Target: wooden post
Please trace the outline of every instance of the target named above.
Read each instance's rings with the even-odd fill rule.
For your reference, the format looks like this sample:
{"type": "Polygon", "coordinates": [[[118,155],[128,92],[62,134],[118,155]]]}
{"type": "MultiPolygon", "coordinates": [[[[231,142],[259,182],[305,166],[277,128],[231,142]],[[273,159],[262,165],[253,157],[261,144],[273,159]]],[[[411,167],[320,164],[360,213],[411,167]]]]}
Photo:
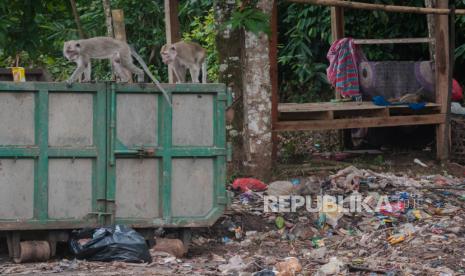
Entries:
{"type": "Polygon", "coordinates": [[[127,41],[125,29],[124,18],[124,11],[120,9],[114,9],[116,10],[112,10],[112,17],[114,32],[114,37],[119,40],[126,42],[127,41]]]}
{"type": "MultiPolygon", "coordinates": [[[[115,38],[122,41],[127,42],[124,19],[124,11],[120,9],[116,9],[111,11],[113,27],[114,35],[115,38]]],[[[133,83],[132,76],[132,72],[131,74],[129,71],[127,75],[131,76],[129,80],[129,82],[133,83]]]]}
{"type": "MultiPolygon", "coordinates": [[[[341,7],[331,7],[331,24],[332,38],[332,42],[333,42],[344,37],[344,9],[341,7]]],[[[339,93],[335,92],[335,98],[340,100],[341,96],[339,93]]]]}
{"type": "Polygon", "coordinates": [[[331,22],[332,40],[333,42],[344,37],[344,8],[340,7],[331,7],[331,22]]]}
{"type": "MultiPolygon", "coordinates": [[[[272,95],[271,104],[271,112],[272,130],[278,120],[279,89],[278,74],[278,46],[277,48],[278,40],[278,13],[277,0],[273,0],[273,6],[271,20],[271,35],[270,39],[269,52],[270,68],[271,90],[272,95]]],[[[273,162],[276,162],[277,154],[277,147],[278,139],[276,131],[272,131],[272,158],[273,162]]]]}
{"type": "MultiPolygon", "coordinates": [[[[167,44],[175,43],[181,40],[180,27],[178,16],[178,12],[179,0],[164,0],[165,16],[165,20],[166,38],[167,44]]],[[[168,68],[169,83],[175,83],[177,80],[173,73],[171,65],[169,65],[168,68]]]]}
{"type": "MultiPolygon", "coordinates": [[[[436,152],[438,160],[445,160],[448,158],[449,150],[448,128],[449,130],[447,115],[450,109],[449,98],[450,85],[449,82],[450,67],[449,36],[449,26],[448,15],[435,15],[435,33],[436,45],[435,49],[436,67],[435,74],[436,72],[436,103],[440,104],[441,113],[446,115],[446,119],[436,127],[436,152]]],[[[448,9],[448,0],[437,0],[436,8],[448,9]]]]}

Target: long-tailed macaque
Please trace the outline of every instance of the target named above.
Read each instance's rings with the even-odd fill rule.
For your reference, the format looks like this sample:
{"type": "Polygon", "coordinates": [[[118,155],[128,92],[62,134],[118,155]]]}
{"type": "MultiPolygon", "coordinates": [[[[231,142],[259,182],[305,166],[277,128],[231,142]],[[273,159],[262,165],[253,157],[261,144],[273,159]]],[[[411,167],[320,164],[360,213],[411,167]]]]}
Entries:
{"type": "Polygon", "coordinates": [[[185,72],[188,68],[191,76],[191,78],[193,83],[199,83],[199,75],[201,67],[202,69],[202,83],[207,83],[206,50],[196,43],[181,41],[173,44],[167,44],[162,47],[160,52],[163,62],[168,65],[172,65],[175,75],[179,82],[185,82],[185,72]]]}
{"type": "Polygon", "coordinates": [[[66,82],[70,84],[74,82],[84,73],[84,81],[91,81],[91,67],[90,63],[91,59],[109,59],[115,67],[115,74],[123,81],[128,81],[130,72],[136,74],[138,82],[144,82],[144,71],[157,86],[164,95],[167,101],[171,104],[168,94],[148,69],[147,66],[143,60],[132,47],[125,42],[109,37],[93,37],[95,38],[77,40],[65,41],[63,49],[63,54],[68,60],[76,63],[77,67],[70,77],[66,82]],[[142,67],[144,70],[139,68],[133,64],[132,57],[134,57],[142,67]]]}
{"type": "MultiPolygon", "coordinates": [[[[95,38],[77,40],[65,41],[63,50],[64,55],[67,59],[76,63],[77,67],[76,69],[67,81],[69,83],[75,82],[80,75],[84,72],[84,81],[90,81],[90,63],[91,59],[109,59],[111,60],[118,56],[120,66],[123,68],[128,70],[132,73],[136,74],[138,78],[138,82],[144,82],[144,71],[133,64],[131,55],[133,54],[128,44],[122,41],[109,37],[93,37],[95,38]]],[[[120,78],[124,78],[124,76],[119,76],[120,78]]]]}

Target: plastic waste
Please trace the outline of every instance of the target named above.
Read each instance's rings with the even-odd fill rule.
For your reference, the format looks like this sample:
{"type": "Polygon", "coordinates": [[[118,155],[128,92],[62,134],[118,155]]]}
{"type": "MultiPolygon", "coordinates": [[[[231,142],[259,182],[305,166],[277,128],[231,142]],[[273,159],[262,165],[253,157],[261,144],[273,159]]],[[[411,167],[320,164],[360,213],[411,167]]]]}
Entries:
{"type": "Polygon", "coordinates": [[[187,252],[186,248],[181,240],[177,239],[157,238],[156,240],[156,244],[153,248],[154,251],[165,252],[170,254],[178,258],[180,258],[187,252]]]}
{"type": "Polygon", "coordinates": [[[324,214],[326,223],[334,228],[337,227],[338,221],[344,214],[343,213],[343,207],[340,205],[330,200],[323,198],[322,206],[320,210],[320,218],[322,214],[323,216],[324,214]]]}
{"type": "Polygon", "coordinates": [[[235,272],[239,272],[243,269],[244,269],[246,265],[243,260],[239,255],[235,255],[229,259],[228,264],[221,265],[220,264],[219,269],[222,273],[223,274],[229,274],[235,272]]]}
{"type": "Polygon", "coordinates": [[[392,202],[388,204],[385,204],[381,205],[380,209],[380,213],[386,216],[389,216],[398,217],[404,212],[405,208],[405,202],[401,201],[397,202],[392,202]]]}
{"type": "Polygon", "coordinates": [[[285,224],[285,221],[283,217],[279,216],[277,218],[276,216],[275,224],[278,229],[280,229],[284,228],[285,224]]]}
{"type": "Polygon", "coordinates": [[[413,160],[414,163],[426,168],[429,166],[427,165],[420,160],[416,158],[413,160]]]}
{"type": "Polygon", "coordinates": [[[322,266],[321,266],[316,275],[321,276],[332,275],[339,274],[343,269],[345,265],[345,264],[336,257],[331,257],[328,263],[322,266]]]}
{"type": "Polygon", "coordinates": [[[267,185],[261,181],[257,179],[253,178],[237,178],[239,179],[235,179],[232,185],[232,188],[236,190],[239,189],[243,192],[245,192],[249,190],[258,191],[263,191],[267,189],[267,185]]]}
{"type": "Polygon", "coordinates": [[[278,275],[286,276],[289,275],[289,276],[294,275],[302,270],[302,267],[298,259],[294,257],[288,257],[282,262],[277,263],[276,266],[277,271],[279,272],[278,275]]]}
{"type": "Polygon", "coordinates": [[[135,263],[142,262],[151,262],[151,256],[145,240],[139,233],[127,226],[123,225],[116,225],[95,229],[85,229],[77,231],[73,231],[70,242],[70,248],[73,254],[75,254],[78,259],[84,259],[92,261],[101,261],[105,262],[116,261],[131,262],[135,263]],[[87,238],[92,238],[85,242],[81,243],[78,241],[87,238]]]}
{"type": "Polygon", "coordinates": [[[293,192],[295,187],[292,182],[288,181],[277,181],[273,182],[268,185],[267,194],[272,196],[291,195],[293,192]]]}
{"type": "Polygon", "coordinates": [[[259,271],[252,275],[255,276],[274,276],[277,274],[272,270],[266,269],[262,269],[264,270],[259,271]]]}
{"type": "Polygon", "coordinates": [[[414,237],[413,236],[415,232],[416,231],[414,226],[412,224],[408,223],[406,225],[405,223],[399,231],[399,233],[389,236],[387,240],[392,245],[402,242],[406,240],[409,240],[414,237]]]}
{"type": "Polygon", "coordinates": [[[315,248],[320,248],[325,246],[324,240],[322,238],[318,237],[315,237],[311,239],[312,245],[315,248]]]}

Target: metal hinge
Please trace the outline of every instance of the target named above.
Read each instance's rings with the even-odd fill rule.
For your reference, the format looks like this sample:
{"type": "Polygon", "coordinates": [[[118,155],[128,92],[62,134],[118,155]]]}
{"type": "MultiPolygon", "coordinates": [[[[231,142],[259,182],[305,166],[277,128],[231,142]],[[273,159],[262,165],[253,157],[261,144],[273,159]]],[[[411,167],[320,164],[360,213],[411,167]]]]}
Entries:
{"type": "Polygon", "coordinates": [[[137,155],[140,158],[149,157],[154,155],[155,153],[155,148],[144,148],[144,146],[143,146],[137,149],[136,157],[137,155]]]}

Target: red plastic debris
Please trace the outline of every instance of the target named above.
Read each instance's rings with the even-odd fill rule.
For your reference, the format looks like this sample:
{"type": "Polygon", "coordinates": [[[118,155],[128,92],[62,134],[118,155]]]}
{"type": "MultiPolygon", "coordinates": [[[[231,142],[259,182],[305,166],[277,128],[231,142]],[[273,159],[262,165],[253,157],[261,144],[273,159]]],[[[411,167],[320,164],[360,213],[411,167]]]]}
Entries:
{"type": "Polygon", "coordinates": [[[380,208],[380,213],[386,216],[388,216],[399,217],[401,214],[405,209],[405,203],[402,201],[398,201],[400,202],[392,202],[389,204],[383,204],[380,208]]]}
{"type": "Polygon", "coordinates": [[[249,190],[256,191],[263,191],[267,189],[267,185],[261,181],[257,179],[251,178],[239,178],[233,181],[232,187],[236,190],[239,189],[243,192],[245,192],[249,190]]]}
{"type": "Polygon", "coordinates": [[[459,83],[454,79],[453,80],[452,96],[452,100],[455,101],[461,101],[463,98],[463,91],[459,83]]]}

